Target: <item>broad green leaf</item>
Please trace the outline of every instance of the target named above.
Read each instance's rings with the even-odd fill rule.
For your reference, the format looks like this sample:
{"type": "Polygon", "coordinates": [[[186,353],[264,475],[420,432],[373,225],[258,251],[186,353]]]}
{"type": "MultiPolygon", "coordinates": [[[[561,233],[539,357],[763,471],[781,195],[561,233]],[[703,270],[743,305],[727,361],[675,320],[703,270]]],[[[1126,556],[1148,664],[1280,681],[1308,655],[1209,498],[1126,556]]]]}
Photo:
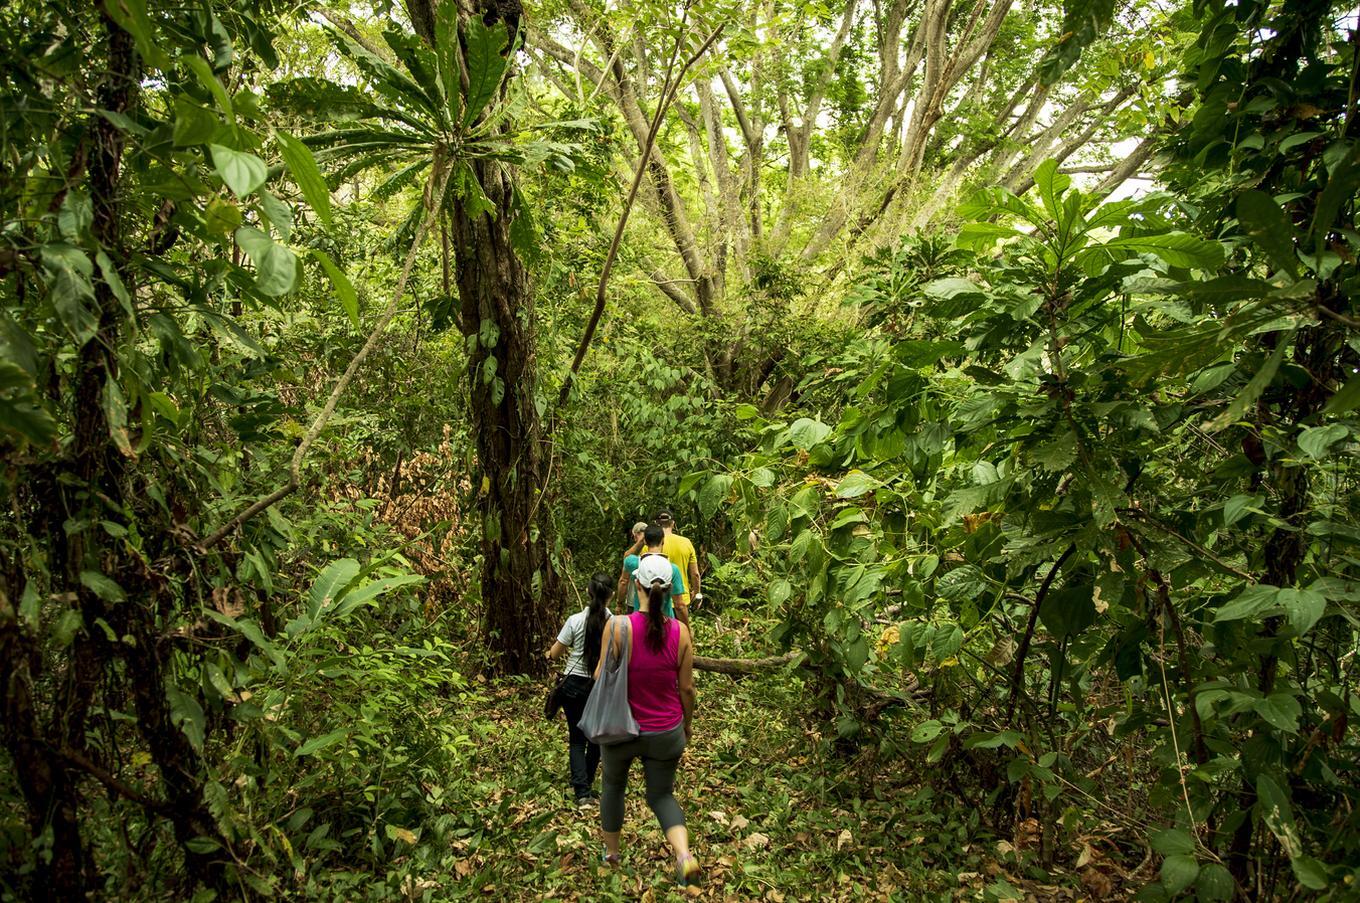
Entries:
{"type": "Polygon", "coordinates": [[[1071,177],[1058,172],[1058,162],[1050,157],[1039,164],[1034,174],[1035,185],[1044,208],[1051,218],[1061,221],[1064,213],[1061,203],[1061,197],[1071,185],[1071,177]]]}
{"type": "Polygon", "coordinates": [[[769,584],[767,593],[771,606],[777,608],[783,604],[792,594],[793,589],[791,583],[787,579],[779,578],[769,584]]]}
{"type": "Polygon", "coordinates": [[[216,171],[223,181],[238,197],[245,199],[265,183],[268,173],[265,163],[258,157],[252,154],[236,151],[218,144],[209,145],[216,171]]]}
{"type": "Polygon", "coordinates": [[[229,199],[222,197],[215,197],[206,207],[204,213],[204,221],[205,227],[209,234],[215,237],[225,237],[241,226],[243,219],[240,209],[229,199]]]}
{"type": "Polygon", "coordinates": [[[1321,413],[1328,414],[1345,414],[1360,405],[1360,374],[1351,378],[1329,398],[1321,413]]]}
{"type": "Polygon", "coordinates": [[[108,378],[103,386],[102,401],[108,431],[120,453],[129,458],[135,457],[127,430],[128,404],[116,379],[108,378]]]}
{"type": "Polygon", "coordinates": [[[202,707],[195,697],[170,685],[165,691],[170,705],[171,719],[184,733],[196,751],[202,752],[205,737],[206,720],[202,707]]]}
{"type": "Polygon", "coordinates": [[[1220,431],[1238,420],[1259,398],[1272,381],[1282,362],[1285,350],[1292,343],[1293,331],[1278,336],[1275,349],[1258,372],[1254,374],[1243,389],[1233,400],[1223,412],[1204,425],[1205,431],[1211,433],[1220,431]]]}
{"type": "Polygon", "coordinates": [[[726,499],[734,478],[729,474],[715,474],[706,481],[698,493],[696,501],[701,513],[706,517],[711,517],[716,514],[722,504],[726,499]]]}
{"type": "Polygon", "coordinates": [[[465,31],[466,48],[464,52],[466,63],[468,84],[465,96],[463,123],[471,126],[497,92],[509,61],[502,51],[512,39],[505,27],[500,25],[487,26],[477,17],[471,17],[465,31]]]}
{"type": "Polygon", "coordinates": [[[1312,628],[1325,612],[1326,598],[1321,593],[1308,589],[1281,588],[1277,599],[1278,603],[1283,609],[1290,624],[1300,637],[1312,628]]]}
{"type": "Polygon", "coordinates": [[[1220,607],[1215,613],[1214,622],[1220,622],[1247,619],[1276,606],[1280,588],[1265,583],[1246,587],[1237,597],[1220,607]]]}
{"type": "Polygon", "coordinates": [[[232,123],[236,122],[233,104],[230,96],[214,73],[210,64],[202,58],[194,55],[187,55],[182,58],[193,71],[203,85],[213,96],[219,107],[232,123]]]}
{"type": "Polygon", "coordinates": [[[1224,259],[1223,248],[1219,243],[1202,239],[1179,231],[1159,234],[1120,237],[1105,243],[1104,247],[1154,255],[1173,266],[1213,270],[1220,266],[1224,259]]]}
{"type": "Polygon", "coordinates": [[[331,207],[331,196],[328,188],[312,153],[302,142],[282,130],[277,130],[275,135],[280,151],[289,170],[302,192],[308,204],[317,214],[323,223],[329,226],[332,222],[331,207]]]}
{"type": "Polygon", "coordinates": [[[343,594],[345,589],[360,572],[360,563],[352,558],[343,558],[329,563],[320,573],[314,581],[309,591],[308,606],[308,615],[314,622],[323,610],[331,606],[343,594]]]}
{"type": "Polygon", "coordinates": [[[334,608],[334,617],[342,617],[360,605],[364,604],[392,590],[400,587],[424,582],[425,577],[415,574],[406,574],[382,578],[361,585],[350,591],[344,593],[340,601],[334,608]]]}
{"type": "Polygon", "coordinates": [[[1195,881],[1199,874],[1200,867],[1194,857],[1183,854],[1174,854],[1164,858],[1160,872],[1161,882],[1169,894],[1177,894],[1189,887],[1195,881]]]}
{"type": "Polygon", "coordinates": [[[260,627],[252,621],[247,619],[234,619],[227,615],[211,609],[207,609],[206,614],[213,619],[239,632],[269,657],[280,671],[285,670],[286,660],[282,651],[266,637],[260,627]]]}
{"type": "Polygon", "coordinates": [[[1223,521],[1224,528],[1231,526],[1243,518],[1248,513],[1254,510],[1259,510],[1260,506],[1264,504],[1264,495],[1254,495],[1240,494],[1232,497],[1224,504],[1223,521]]]}
{"type": "Polygon", "coordinates": [[[1252,709],[1273,727],[1291,734],[1298,732],[1298,720],[1302,713],[1300,703],[1289,693],[1277,692],[1263,699],[1255,700],[1252,709]]]}
{"type": "Polygon", "coordinates": [[[850,506],[840,511],[827,526],[828,531],[834,530],[855,523],[865,523],[868,519],[862,509],[856,506],[850,506]]]}
{"type": "Polygon", "coordinates": [[[924,743],[931,742],[943,732],[944,726],[937,720],[931,719],[915,726],[912,730],[910,736],[912,741],[918,743],[924,743]]]}
{"type": "Polygon", "coordinates": [[[178,95],[174,102],[174,119],[172,138],[175,145],[179,147],[187,147],[210,143],[214,138],[221,123],[213,112],[201,106],[186,95],[178,95]]]}
{"type": "Polygon", "coordinates": [[[168,69],[171,63],[168,56],[162,51],[149,19],[145,0],[104,0],[103,7],[116,24],[132,36],[139,55],[148,63],[160,69],[168,69]]]}
{"type": "Polygon", "coordinates": [[[1299,855],[1291,859],[1291,866],[1296,878],[1303,886],[1312,890],[1321,890],[1327,888],[1329,881],[1326,865],[1307,855],[1299,855]]]}
{"type": "Polygon", "coordinates": [[[301,745],[293,754],[297,757],[312,755],[334,744],[347,736],[348,731],[343,728],[310,739],[301,745]]]}
{"type": "Polygon", "coordinates": [[[1257,800],[1256,809],[1268,827],[1280,842],[1284,850],[1291,860],[1304,854],[1288,793],[1269,775],[1262,772],[1256,779],[1257,800]]]}
{"type": "Polygon", "coordinates": [[[335,263],[330,256],[320,249],[313,249],[312,253],[314,258],[318,261],[329,278],[335,291],[337,297],[353,325],[358,328],[360,324],[357,292],[346,274],[335,263]]]}
{"type": "Polygon", "coordinates": [[[821,442],[831,431],[831,427],[820,422],[807,418],[799,418],[788,428],[787,439],[794,448],[806,451],[821,442]]]}
{"type": "MultiPolygon", "coordinates": [[[[37,395],[35,382],[29,373],[10,360],[0,359],[0,434],[41,446],[49,444],[57,434],[57,424],[37,395]]],[[[31,580],[26,586],[35,586],[31,580]]]]}
{"type": "Polygon", "coordinates": [[[41,258],[53,306],[63,325],[81,346],[93,338],[98,328],[98,320],[89,304],[94,298],[92,279],[93,267],[87,255],[80,249],[69,245],[52,243],[42,246],[41,258]]]}
{"type": "Polygon", "coordinates": [[[1298,444],[1301,450],[1314,459],[1320,459],[1325,457],[1329,448],[1349,435],[1349,430],[1342,424],[1333,423],[1323,426],[1313,427],[1303,430],[1298,437],[1298,444]]]}
{"type": "Polygon", "coordinates": [[[295,288],[298,276],[297,256],[286,246],[276,243],[265,233],[253,227],[243,226],[236,230],[235,236],[238,243],[256,266],[256,285],[260,292],[271,297],[283,296],[295,288]]]}
{"type": "Polygon", "coordinates": [[[1195,847],[1195,842],[1190,833],[1182,829],[1173,828],[1157,831],[1150,838],[1150,844],[1153,850],[1165,856],[1179,854],[1186,855],[1193,854],[1195,847]]]}
{"type": "Polygon", "coordinates": [[[1040,618],[1046,628],[1056,636],[1074,635],[1083,631],[1094,623],[1096,616],[1096,611],[1092,600],[1093,588],[1090,584],[1062,588],[1051,592],[1044,598],[1040,610],[1040,618]]]}
{"type": "Polygon", "coordinates": [[[881,484],[877,479],[861,471],[856,470],[848,474],[839,482],[835,491],[836,497],[845,499],[858,497],[872,491],[881,484]]]}
{"type": "Polygon", "coordinates": [[[1236,885],[1228,869],[1220,863],[1206,863],[1201,866],[1199,875],[1195,882],[1195,890],[1198,898],[1206,903],[1223,903],[1232,899],[1235,892],[1236,885]]]}
{"type": "Polygon", "coordinates": [[[91,570],[82,570],[79,575],[80,583],[92,592],[103,601],[114,604],[126,601],[125,593],[115,581],[100,572],[91,570]]]}
{"type": "Polygon", "coordinates": [[[1236,211],[1240,223],[1247,234],[1266,254],[1275,268],[1284,270],[1292,276],[1298,276],[1298,260],[1294,242],[1295,230],[1278,203],[1269,195],[1257,190],[1248,190],[1237,198],[1236,211]]]}
{"type": "Polygon", "coordinates": [[[83,189],[74,189],[66,193],[58,213],[58,228],[63,238],[77,245],[93,223],[93,212],[90,197],[83,189]]]}

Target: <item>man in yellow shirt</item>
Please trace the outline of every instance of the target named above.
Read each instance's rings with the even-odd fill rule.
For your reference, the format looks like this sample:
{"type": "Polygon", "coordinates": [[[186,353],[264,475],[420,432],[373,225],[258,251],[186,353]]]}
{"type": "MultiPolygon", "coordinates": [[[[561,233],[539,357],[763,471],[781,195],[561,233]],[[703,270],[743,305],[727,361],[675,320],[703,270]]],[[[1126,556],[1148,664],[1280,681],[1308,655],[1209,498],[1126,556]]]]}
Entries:
{"type": "Polygon", "coordinates": [[[654,517],[654,523],[663,527],[665,534],[663,549],[665,555],[679,570],[683,578],[687,592],[684,597],[675,599],[677,606],[683,605],[687,609],[691,601],[697,604],[703,600],[696,550],[690,540],[674,531],[675,525],[674,518],[670,510],[662,510],[654,517]]]}

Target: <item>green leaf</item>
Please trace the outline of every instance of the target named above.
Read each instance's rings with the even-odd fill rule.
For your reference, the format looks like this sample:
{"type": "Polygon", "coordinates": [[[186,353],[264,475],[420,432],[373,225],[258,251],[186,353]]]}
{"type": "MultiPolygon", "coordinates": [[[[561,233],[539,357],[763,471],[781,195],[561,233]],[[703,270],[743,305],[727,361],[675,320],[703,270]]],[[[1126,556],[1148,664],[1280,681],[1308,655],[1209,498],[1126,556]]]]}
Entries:
{"type": "Polygon", "coordinates": [[[309,591],[308,608],[308,616],[315,622],[321,612],[336,602],[343,594],[345,589],[357,576],[361,568],[359,562],[352,558],[343,558],[332,562],[323,569],[314,581],[309,591]]]}
{"type": "Polygon", "coordinates": [[[856,523],[865,523],[868,519],[862,509],[856,506],[850,506],[841,510],[826,527],[829,532],[845,526],[856,523]]]}
{"type": "Polygon", "coordinates": [[[300,140],[280,130],[275,132],[275,137],[287,167],[301,190],[308,204],[317,214],[323,223],[329,226],[332,222],[331,205],[331,196],[328,188],[312,153],[300,140]]]}
{"type": "Polygon", "coordinates": [[[105,0],[103,5],[109,16],[120,27],[132,36],[139,55],[148,63],[158,68],[165,69],[170,66],[170,59],[160,48],[153,31],[147,12],[145,0],[105,0]]]}
{"type": "Polygon", "coordinates": [[[1330,884],[1326,866],[1314,858],[1304,855],[1299,855],[1291,859],[1291,865],[1296,878],[1303,886],[1312,890],[1322,890],[1330,884]]]}
{"type": "Polygon", "coordinates": [[[1223,519],[1223,527],[1229,527],[1236,523],[1253,510],[1258,510],[1264,502],[1264,497],[1260,495],[1252,495],[1240,494],[1232,497],[1224,504],[1223,519]]]}
{"type": "Polygon", "coordinates": [[[1345,414],[1360,405],[1360,374],[1352,377],[1330,397],[1322,410],[1322,414],[1345,414]]]}
{"type": "Polygon", "coordinates": [[[1213,617],[1216,623],[1250,618],[1276,605],[1280,588],[1265,584],[1247,586],[1238,596],[1218,609],[1213,617]]]}
{"type": "Polygon", "coordinates": [[[1247,235],[1262,249],[1275,267],[1284,270],[1294,277],[1298,275],[1298,260],[1294,243],[1295,229],[1281,208],[1271,196],[1258,190],[1248,190],[1237,198],[1236,210],[1239,221],[1247,235]]]}
{"type": "Polygon", "coordinates": [[[1205,430],[1211,433],[1219,431],[1235,422],[1257,401],[1273,379],[1281,364],[1285,350],[1292,343],[1293,331],[1277,336],[1277,345],[1265,363],[1223,412],[1204,425],[1205,430]]]}
{"type": "Polygon", "coordinates": [[[100,599],[111,604],[116,604],[126,601],[125,593],[115,581],[100,572],[91,570],[82,570],[79,576],[81,584],[91,591],[100,599]]]}
{"type": "Polygon", "coordinates": [[[131,445],[127,427],[128,405],[116,379],[108,378],[104,385],[102,395],[103,408],[109,433],[120,453],[129,458],[134,458],[135,454],[131,445]]]}
{"type": "Polygon", "coordinates": [[[845,499],[858,497],[872,491],[880,485],[880,481],[861,471],[856,470],[848,474],[839,482],[835,491],[836,497],[845,499]]]}
{"type": "Polygon", "coordinates": [[[278,297],[286,294],[295,288],[298,276],[297,256],[287,247],[276,243],[265,233],[253,227],[243,226],[236,230],[235,236],[238,243],[256,266],[256,286],[261,293],[271,297],[278,297]]]}
{"type": "Polygon", "coordinates": [[[1040,610],[1040,618],[1046,628],[1056,636],[1074,635],[1083,631],[1095,622],[1096,612],[1093,602],[1093,587],[1087,584],[1069,587],[1051,592],[1044,598],[1040,610]]]}
{"type": "Polygon", "coordinates": [[[90,227],[93,219],[93,212],[90,197],[84,190],[76,188],[68,192],[62,202],[58,215],[58,227],[62,237],[71,242],[78,243],[90,227]]]}
{"type": "Polygon", "coordinates": [[[1300,703],[1289,693],[1277,692],[1263,699],[1257,700],[1253,703],[1253,710],[1272,726],[1280,730],[1293,734],[1298,732],[1298,720],[1302,713],[1300,703]]]}
{"type": "Polygon", "coordinates": [[[822,441],[831,431],[831,427],[820,422],[807,418],[800,418],[790,426],[787,435],[787,439],[794,448],[806,451],[822,441]]]}
{"type": "Polygon", "coordinates": [[[1160,872],[1161,881],[1167,892],[1173,895],[1179,893],[1194,883],[1199,874],[1200,866],[1192,856],[1181,854],[1175,854],[1166,857],[1163,861],[1160,872]]]}
{"type": "Polygon", "coordinates": [[[173,686],[168,686],[165,691],[170,704],[171,720],[180,727],[196,751],[202,751],[205,736],[206,722],[203,710],[197,699],[173,686]]]}
{"type": "Polygon", "coordinates": [[[1297,635],[1302,636],[1318,622],[1326,611],[1326,597],[1320,593],[1309,589],[1285,588],[1280,591],[1277,599],[1278,603],[1284,610],[1290,624],[1294,629],[1297,635]]]}
{"type": "Polygon", "coordinates": [[[216,135],[220,122],[214,113],[201,106],[185,95],[178,95],[174,102],[174,121],[172,133],[172,140],[177,147],[187,147],[210,143],[216,135]]]}
{"type": "Polygon", "coordinates": [[[266,637],[260,627],[252,621],[245,619],[238,620],[212,609],[207,609],[206,614],[213,619],[239,632],[269,657],[281,672],[286,668],[286,660],[282,651],[266,637]]]}
{"type": "Polygon", "coordinates": [[[912,730],[910,736],[912,742],[921,743],[931,742],[943,732],[944,726],[937,720],[932,719],[916,725],[912,730]]]}
{"type": "Polygon", "coordinates": [[[258,157],[252,154],[236,151],[218,144],[209,145],[216,171],[226,185],[240,198],[246,198],[265,183],[268,173],[265,163],[258,157]]]}
{"type": "Polygon", "coordinates": [[[372,600],[392,590],[400,587],[424,582],[425,578],[417,574],[406,574],[382,578],[361,585],[350,591],[345,593],[334,609],[334,617],[343,617],[355,608],[372,600]]]}
{"type": "Polygon", "coordinates": [[[733,479],[730,474],[715,474],[707,481],[699,491],[696,500],[701,513],[707,518],[714,516],[725,500],[732,485],[733,479]]]}
{"type": "Polygon", "coordinates": [[[312,255],[318,261],[329,278],[335,291],[337,297],[353,325],[358,328],[360,324],[357,292],[346,274],[335,263],[329,255],[319,249],[313,249],[312,255]]]}
{"type": "Polygon", "coordinates": [[[1288,794],[1270,775],[1263,773],[1256,778],[1257,801],[1256,806],[1257,811],[1273,834],[1277,837],[1286,853],[1292,860],[1304,854],[1288,794]]]}
{"type": "Polygon", "coordinates": [[[1120,237],[1105,243],[1104,248],[1122,250],[1140,254],[1147,253],[1157,256],[1171,266],[1196,268],[1204,270],[1213,270],[1219,267],[1224,259],[1223,247],[1218,243],[1206,240],[1181,232],[1170,232],[1161,234],[1120,237]]]}
{"type": "Polygon", "coordinates": [[[182,58],[193,71],[203,85],[213,96],[219,107],[227,116],[230,121],[235,122],[235,116],[232,100],[221,83],[215,75],[209,63],[202,58],[194,55],[187,55],[182,58]]]}
{"type": "Polygon", "coordinates": [[[326,734],[314,737],[302,744],[295,752],[295,757],[301,757],[311,755],[332,745],[347,736],[347,730],[342,728],[330,732],[326,734]]]}
{"type": "Polygon", "coordinates": [[[1157,831],[1150,838],[1150,844],[1153,850],[1165,856],[1180,854],[1185,855],[1193,854],[1195,847],[1195,841],[1191,834],[1185,830],[1172,828],[1157,831]]]}
{"type": "Polygon", "coordinates": [[[510,39],[505,27],[497,25],[487,26],[476,16],[468,20],[465,36],[466,46],[464,54],[466,62],[468,84],[465,96],[463,123],[468,126],[474,122],[497,92],[509,61],[507,56],[501,54],[510,39]]]}
{"type": "Polygon", "coordinates": [[[1329,448],[1349,435],[1349,430],[1342,424],[1333,423],[1328,425],[1309,428],[1302,431],[1297,440],[1301,450],[1314,459],[1324,458],[1329,448]]]}
{"type": "Polygon", "coordinates": [[[1196,893],[1200,900],[1206,903],[1220,903],[1231,900],[1234,895],[1236,886],[1231,874],[1226,867],[1219,863],[1204,863],[1195,882],[1196,893]]]}
{"type": "Polygon", "coordinates": [[[768,598],[771,606],[777,608],[783,604],[792,594],[793,589],[791,583],[787,579],[779,578],[769,584],[767,591],[768,598]]]}
{"type": "Polygon", "coordinates": [[[42,246],[41,259],[53,306],[59,319],[79,345],[83,345],[93,338],[98,329],[98,320],[86,302],[93,301],[94,296],[92,280],[93,266],[83,250],[69,245],[53,243],[42,246]]]}

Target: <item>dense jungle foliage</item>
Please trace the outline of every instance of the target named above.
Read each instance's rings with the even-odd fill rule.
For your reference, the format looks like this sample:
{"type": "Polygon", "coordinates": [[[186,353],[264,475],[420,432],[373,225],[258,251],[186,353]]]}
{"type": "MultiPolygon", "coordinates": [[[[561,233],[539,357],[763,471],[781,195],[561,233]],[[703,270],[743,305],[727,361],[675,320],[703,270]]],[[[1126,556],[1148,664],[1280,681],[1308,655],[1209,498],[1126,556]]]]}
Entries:
{"type": "Polygon", "coordinates": [[[0,892],[4,900],[485,899],[1048,900],[1348,900],[1360,895],[1360,471],[1355,464],[1360,418],[1360,16],[1336,0],[686,0],[679,4],[561,0],[54,2],[13,0],[0,7],[0,892]],[[624,868],[601,868],[593,819],[568,804],[563,725],[542,720],[546,649],[596,571],[616,574],[631,524],[662,507],[699,548],[705,600],[692,609],[701,701],[677,787],[708,883],[676,891],[642,800],[630,800],[624,868]]]}

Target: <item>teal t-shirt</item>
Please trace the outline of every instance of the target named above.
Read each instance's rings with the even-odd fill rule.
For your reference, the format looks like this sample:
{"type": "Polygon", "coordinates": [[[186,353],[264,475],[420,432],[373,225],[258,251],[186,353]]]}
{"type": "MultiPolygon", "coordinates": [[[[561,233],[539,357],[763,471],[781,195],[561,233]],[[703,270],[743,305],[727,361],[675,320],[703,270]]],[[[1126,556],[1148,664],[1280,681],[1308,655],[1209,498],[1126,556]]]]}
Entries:
{"type": "MultiPolygon", "coordinates": [[[[624,568],[630,576],[628,598],[631,610],[636,611],[640,609],[640,604],[637,593],[636,572],[640,564],[640,555],[628,555],[624,561],[624,568]]],[[[671,598],[667,599],[663,607],[663,614],[668,617],[674,617],[674,608],[672,598],[686,594],[683,577],[678,567],[672,562],[672,575],[671,598]]]]}

